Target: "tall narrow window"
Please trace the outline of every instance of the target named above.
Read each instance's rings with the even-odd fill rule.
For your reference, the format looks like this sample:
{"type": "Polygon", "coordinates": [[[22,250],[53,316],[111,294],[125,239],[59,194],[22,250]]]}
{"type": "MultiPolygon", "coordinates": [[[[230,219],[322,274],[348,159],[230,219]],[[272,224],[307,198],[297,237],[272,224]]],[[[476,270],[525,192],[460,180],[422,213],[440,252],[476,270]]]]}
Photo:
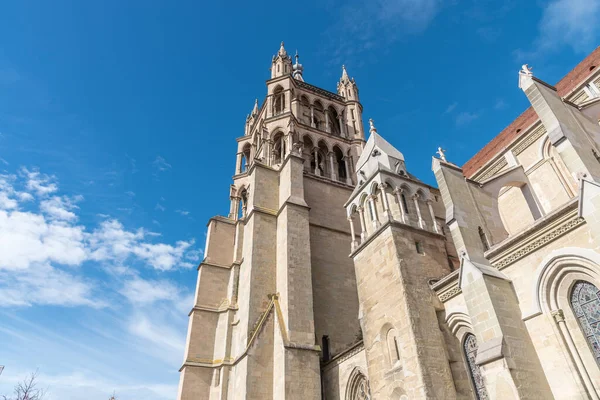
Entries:
{"type": "Polygon", "coordinates": [[[488,395],[485,386],[483,377],[480,368],[476,363],[476,359],[478,347],[476,337],[470,333],[466,335],[463,345],[464,350],[470,374],[475,389],[477,400],[488,400],[488,395]]]}
{"type": "Polygon", "coordinates": [[[490,250],[489,249],[489,244],[486,236],[481,226],[479,227],[478,228],[478,232],[481,242],[483,246],[484,251],[490,250]]]}
{"type": "Polygon", "coordinates": [[[574,286],[571,295],[571,305],[581,328],[587,340],[596,361],[600,366],[600,290],[591,283],[583,281],[578,281],[574,286]]]}
{"type": "Polygon", "coordinates": [[[422,243],[418,241],[416,241],[415,244],[416,250],[418,254],[424,254],[423,247],[422,248],[422,243]]]}
{"type": "Polygon", "coordinates": [[[406,214],[409,214],[409,211],[407,202],[404,194],[402,192],[401,197],[401,198],[406,214]]]}
{"type": "Polygon", "coordinates": [[[390,367],[395,367],[399,363],[400,359],[400,350],[398,342],[397,331],[394,327],[388,330],[386,339],[387,343],[389,360],[390,362],[390,367]]]}

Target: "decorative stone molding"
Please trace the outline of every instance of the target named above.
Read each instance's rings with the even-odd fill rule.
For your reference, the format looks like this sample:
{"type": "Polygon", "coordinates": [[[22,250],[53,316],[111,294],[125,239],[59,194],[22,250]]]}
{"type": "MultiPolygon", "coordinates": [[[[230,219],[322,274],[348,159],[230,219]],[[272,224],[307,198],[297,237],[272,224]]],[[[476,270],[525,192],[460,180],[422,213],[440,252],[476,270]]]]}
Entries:
{"type": "Polygon", "coordinates": [[[515,146],[512,150],[515,155],[517,155],[521,153],[528,147],[537,140],[545,134],[546,134],[546,130],[544,126],[540,124],[540,126],[535,129],[515,146]]]}
{"type": "Polygon", "coordinates": [[[507,159],[503,157],[497,161],[489,167],[484,174],[477,178],[478,181],[484,181],[490,178],[495,175],[503,168],[508,164],[507,159]]]}
{"type": "Polygon", "coordinates": [[[336,355],[329,361],[325,364],[324,369],[329,369],[342,363],[357,354],[364,350],[363,340],[361,340],[351,345],[349,348],[336,355]]]}
{"type": "Polygon", "coordinates": [[[452,287],[448,290],[438,294],[438,299],[439,297],[440,301],[444,302],[456,296],[457,295],[462,293],[462,291],[457,285],[452,287]]]}
{"type": "Polygon", "coordinates": [[[506,256],[496,260],[491,259],[493,266],[498,269],[501,269],[513,263],[552,241],[583,224],[585,222],[584,218],[580,217],[575,213],[568,218],[561,221],[555,226],[536,239],[523,246],[516,247],[513,251],[513,248],[506,256]]]}

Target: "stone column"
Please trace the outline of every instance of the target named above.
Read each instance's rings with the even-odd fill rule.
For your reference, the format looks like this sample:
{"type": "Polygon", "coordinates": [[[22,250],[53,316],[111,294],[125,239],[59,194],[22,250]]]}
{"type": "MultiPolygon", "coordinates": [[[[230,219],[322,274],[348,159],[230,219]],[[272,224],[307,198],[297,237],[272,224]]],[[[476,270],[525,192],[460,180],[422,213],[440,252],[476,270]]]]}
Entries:
{"type": "Polygon", "coordinates": [[[345,155],[342,159],[344,163],[344,166],[346,174],[346,179],[348,184],[352,184],[351,176],[350,175],[348,161],[348,157],[346,156],[345,155]]]}
{"type": "Polygon", "coordinates": [[[351,242],[351,250],[354,251],[358,245],[358,244],[355,238],[355,232],[352,216],[348,217],[348,220],[350,224],[351,234],[352,239],[351,242]]]}
{"type": "MultiPolygon", "coordinates": [[[[589,376],[581,358],[577,351],[567,351],[569,356],[568,360],[571,365],[570,369],[576,372],[574,375],[578,382],[579,386],[583,387],[591,398],[595,400],[599,399],[591,379],[589,376]]],[[[563,309],[552,310],[551,313],[557,325],[562,336],[567,343],[568,349],[575,349],[577,348],[566,324],[563,309]]]]}
{"type": "Polygon", "coordinates": [[[331,152],[329,153],[328,153],[330,165],[330,176],[332,180],[337,180],[337,174],[335,173],[334,162],[334,154],[335,153],[331,152]]]}
{"type": "Polygon", "coordinates": [[[311,120],[310,122],[310,126],[314,128],[317,126],[315,126],[314,117],[314,105],[311,104],[310,107],[310,111],[311,115],[310,116],[311,120]]]}
{"type": "Polygon", "coordinates": [[[343,120],[343,116],[341,113],[338,117],[339,124],[340,128],[340,135],[345,138],[347,137],[345,124],[343,120]]]}
{"type": "Polygon", "coordinates": [[[378,229],[380,227],[380,223],[378,219],[377,208],[376,210],[375,199],[375,195],[370,195],[368,198],[369,206],[371,210],[372,214],[374,218],[372,222],[373,224],[374,229],[378,229]]]}
{"type": "Polygon", "coordinates": [[[384,211],[389,221],[393,220],[393,217],[391,213],[388,201],[387,195],[385,191],[385,190],[388,186],[387,184],[383,183],[384,184],[379,184],[378,188],[379,188],[382,198],[383,203],[384,211]]]}
{"type": "Polygon", "coordinates": [[[325,131],[329,133],[331,132],[330,121],[328,109],[324,111],[325,117],[325,131]]]}
{"type": "Polygon", "coordinates": [[[241,199],[240,197],[235,196],[231,196],[230,198],[231,202],[230,207],[229,219],[238,220],[239,210],[239,203],[241,199]]]}
{"type": "Polygon", "coordinates": [[[267,116],[268,117],[274,116],[273,115],[273,95],[269,95],[268,98],[267,116]]]}
{"type": "Polygon", "coordinates": [[[403,189],[395,189],[394,192],[397,198],[397,200],[400,206],[402,222],[406,224],[408,224],[407,211],[405,208],[404,203],[402,200],[402,195],[403,189]]]}
{"type": "Polygon", "coordinates": [[[416,194],[412,196],[414,204],[415,205],[418,218],[419,227],[422,229],[425,229],[425,224],[422,218],[418,200],[418,194],[416,194]]]}
{"type": "Polygon", "coordinates": [[[439,228],[437,223],[432,205],[432,201],[428,199],[426,202],[427,203],[431,218],[432,218],[432,221],[433,227],[436,233],[440,233],[439,228]]]}
{"type": "Polygon", "coordinates": [[[361,235],[360,233],[361,239],[361,244],[366,239],[367,233],[366,228],[365,230],[366,224],[364,213],[364,209],[362,206],[357,208],[357,210],[359,213],[359,218],[361,226],[361,235]]]}
{"type": "Polygon", "coordinates": [[[235,174],[239,174],[243,172],[242,167],[243,169],[242,163],[242,159],[243,153],[239,152],[241,153],[237,153],[236,157],[236,161],[235,174]]]}
{"type": "Polygon", "coordinates": [[[315,163],[315,167],[314,174],[320,176],[319,168],[319,164],[318,149],[316,146],[314,149],[315,163]]]}
{"type": "Polygon", "coordinates": [[[265,160],[264,161],[267,165],[271,166],[272,164],[272,143],[274,143],[270,140],[265,140],[263,145],[265,148],[263,152],[265,156],[265,160]]]}

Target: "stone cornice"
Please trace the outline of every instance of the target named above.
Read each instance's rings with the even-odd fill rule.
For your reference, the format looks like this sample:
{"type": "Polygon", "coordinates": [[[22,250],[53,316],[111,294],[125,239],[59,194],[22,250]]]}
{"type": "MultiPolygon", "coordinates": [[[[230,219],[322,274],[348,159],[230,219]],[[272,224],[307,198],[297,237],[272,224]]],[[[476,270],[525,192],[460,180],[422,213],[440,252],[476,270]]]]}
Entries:
{"type": "Polygon", "coordinates": [[[345,105],[346,101],[344,97],[334,93],[302,81],[294,80],[295,86],[308,90],[325,97],[331,100],[334,100],[341,103],[345,105]]]}
{"type": "Polygon", "coordinates": [[[446,240],[445,236],[441,234],[415,227],[411,225],[405,224],[399,221],[393,220],[389,220],[381,223],[381,225],[378,229],[371,233],[367,239],[363,243],[359,244],[355,250],[350,253],[349,257],[353,258],[357,256],[367,245],[377,237],[388,227],[390,227],[408,230],[442,240],[446,240]]]}
{"type": "Polygon", "coordinates": [[[333,358],[324,364],[323,369],[328,370],[339,365],[353,356],[364,350],[364,344],[362,340],[350,345],[350,347],[334,356],[333,358]]]}
{"type": "Polygon", "coordinates": [[[444,302],[463,292],[458,285],[459,281],[459,270],[456,270],[444,277],[437,282],[431,286],[435,292],[441,302],[444,302]]]}
{"type": "Polygon", "coordinates": [[[314,174],[310,172],[304,171],[304,177],[312,179],[321,182],[334,185],[340,187],[351,190],[356,186],[352,185],[351,185],[326,177],[319,176],[314,174]]]}
{"type": "Polygon", "coordinates": [[[579,198],[575,198],[560,209],[550,214],[539,220],[523,232],[508,238],[502,242],[494,246],[484,254],[485,256],[495,268],[502,269],[526,256],[572,230],[585,223],[584,219],[578,216],[577,207],[579,198]]]}

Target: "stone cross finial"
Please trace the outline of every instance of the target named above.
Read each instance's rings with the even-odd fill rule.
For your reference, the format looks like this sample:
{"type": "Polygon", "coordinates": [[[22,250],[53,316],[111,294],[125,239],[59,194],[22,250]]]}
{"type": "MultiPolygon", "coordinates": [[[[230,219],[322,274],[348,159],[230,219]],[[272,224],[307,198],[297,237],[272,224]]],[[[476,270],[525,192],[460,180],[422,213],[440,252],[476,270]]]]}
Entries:
{"type": "Polygon", "coordinates": [[[377,129],[375,128],[373,119],[369,119],[370,130],[369,131],[370,134],[377,133],[377,129]]]}
{"type": "Polygon", "coordinates": [[[521,68],[520,74],[530,76],[532,76],[532,69],[534,69],[527,64],[523,64],[525,65],[522,65],[522,70],[521,68]]]}
{"type": "Polygon", "coordinates": [[[445,154],[446,150],[445,151],[442,147],[438,147],[438,149],[436,153],[438,154],[441,160],[446,161],[447,161],[446,158],[445,154]]]}

